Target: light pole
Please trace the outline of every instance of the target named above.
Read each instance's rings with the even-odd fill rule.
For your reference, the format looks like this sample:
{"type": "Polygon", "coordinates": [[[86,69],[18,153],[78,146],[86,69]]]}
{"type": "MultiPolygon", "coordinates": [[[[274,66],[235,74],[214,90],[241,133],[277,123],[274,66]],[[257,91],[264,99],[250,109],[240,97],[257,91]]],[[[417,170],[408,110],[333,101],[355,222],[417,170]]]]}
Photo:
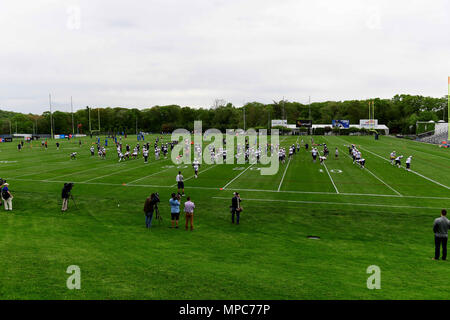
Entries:
{"type": "Polygon", "coordinates": [[[72,124],[72,135],[74,135],[74,117],[73,110],[73,106],[72,95],[71,98],[71,108],[72,124]]]}
{"type": "Polygon", "coordinates": [[[51,139],[53,139],[53,126],[52,111],[51,98],[51,94],[49,94],[49,98],[50,114],[50,119],[51,139]]]}
{"type": "Polygon", "coordinates": [[[244,129],[244,133],[246,130],[246,119],[245,115],[246,117],[245,110],[245,102],[243,105],[243,115],[244,129]]]}

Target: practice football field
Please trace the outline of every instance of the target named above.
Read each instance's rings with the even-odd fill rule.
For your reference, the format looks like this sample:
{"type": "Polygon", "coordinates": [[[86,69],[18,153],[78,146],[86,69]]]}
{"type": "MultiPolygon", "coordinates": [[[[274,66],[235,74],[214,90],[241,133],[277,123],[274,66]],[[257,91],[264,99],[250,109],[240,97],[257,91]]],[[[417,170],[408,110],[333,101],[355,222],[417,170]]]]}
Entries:
{"type": "MultiPolygon", "coordinates": [[[[0,144],[0,176],[7,180],[13,197],[13,211],[0,210],[0,299],[449,299],[450,262],[432,260],[434,249],[433,221],[443,208],[450,209],[450,152],[436,146],[382,136],[376,142],[373,137],[315,136],[314,143],[327,143],[331,154],[323,165],[312,161],[311,153],[302,148],[293,158],[280,165],[277,175],[261,176],[259,164],[201,165],[198,179],[194,179],[192,166],[173,164],[169,157],[154,161],[153,145],[156,136],[145,136],[150,143],[150,161],[145,165],[142,158],[119,163],[114,146],[109,145],[106,161],[90,155],[89,148],[95,139],[85,138],[80,148],[77,140],[61,141],[60,150],[56,150],[55,141],[49,141],[48,151],[40,147],[40,141],[25,145],[22,151],[17,151],[17,142],[0,144]],[[194,231],[185,231],[182,213],[179,229],[170,229],[169,195],[176,190],[175,177],[179,169],[184,174],[186,194],[195,202],[194,231]],[[158,191],[162,200],[159,206],[163,219],[162,224],[154,219],[152,229],[146,229],[143,208],[145,198],[158,191]],[[243,211],[240,225],[231,224],[230,205],[233,191],[241,193],[243,211]],[[394,151],[405,156],[413,155],[412,172],[390,165],[389,154],[394,151]],[[81,290],[68,290],[66,268],[75,264],[81,269],[81,290]],[[68,212],[61,214],[61,190],[65,182],[75,182],[72,192],[76,205],[70,200],[68,212]],[[381,290],[367,289],[367,267],[377,265],[381,271],[381,290]],[[348,144],[356,144],[367,161],[365,170],[354,164],[348,155],[348,144]],[[77,160],[70,160],[70,152],[78,152],[77,160]],[[339,150],[339,159],[334,156],[336,146],[339,150]],[[321,239],[308,239],[314,235],[321,239]]],[[[285,147],[303,139],[311,145],[311,137],[281,136],[280,143],[285,147]]],[[[136,136],[129,136],[123,143],[137,144],[136,136]]]]}

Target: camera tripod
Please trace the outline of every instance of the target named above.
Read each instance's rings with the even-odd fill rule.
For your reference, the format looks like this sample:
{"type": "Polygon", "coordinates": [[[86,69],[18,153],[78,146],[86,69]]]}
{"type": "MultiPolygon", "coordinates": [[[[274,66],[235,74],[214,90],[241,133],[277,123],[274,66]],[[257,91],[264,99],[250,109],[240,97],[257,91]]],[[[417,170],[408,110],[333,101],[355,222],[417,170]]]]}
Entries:
{"type": "Polygon", "coordinates": [[[76,204],[75,200],[72,194],[70,194],[70,200],[71,198],[73,202],[76,209],[78,210],[78,208],[76,204]]]}
{"type": "Polygon", "coordinates": [[[156,220],[160,221],[159,222],[159,224],[161,224],[163,220],[162,216],[160,214],[159,210],[157,206],[155,206],[156,220]]]}

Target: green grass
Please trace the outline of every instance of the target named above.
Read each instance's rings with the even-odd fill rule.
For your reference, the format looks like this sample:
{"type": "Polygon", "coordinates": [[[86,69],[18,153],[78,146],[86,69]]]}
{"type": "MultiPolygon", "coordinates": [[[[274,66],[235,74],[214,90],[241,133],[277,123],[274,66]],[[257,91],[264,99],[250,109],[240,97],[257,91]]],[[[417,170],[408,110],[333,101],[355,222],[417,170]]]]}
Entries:
{"type": "MultiPolygon", "coordinates": [[[[325,167],[312,162],[310,154],[303,149],[290,163],[280,165],[278,175],[261,177],[258,170],[247,170],[223,191],[219,190],[242,172],[232,168],[250,165],[202,165],[199,178],[186,181],[186,191],[196,204],[194,232],[170,228],[169,195],[175,191],[175,176],[178,170],[169,160],[155,161],[152,152],[150,163],[145,165],[142,159],[118,163],[114,148],[110,146],[106,161],[89,155],[90,139],[85,138],[81,149],[76,142],[63,141],[59,152],[51,141],[48,150],[43,150],[38,142],[18,153],[17,142],[0,144],[0,177],[7,178],[14,196],[12,212],[0,211],[0,299],[450,299],[446,284],[450,281],[449,262],[431,261],[434,251],[432,224],[442,208],[450,208],[450,195],[448,187],[450,183],[450,152],[434,146],[387,137],[374,141],[372,137],[314,137],[315,142],[328,144],[331,153],[325,167]],[[153,191],[161,194],[160,210],[164,219],[162,224],[155,223],[150,231],[146,229],[142,210],[145,199],[153,191]],[[406,156],[413,155],[412,169],[435,182],[411,172],[393,167],[386,160],[393,149],[406,156]],[[244,209],[239,227],[231,224],[229,209],[232,193],[235,189],[240,191],[244,209]],[[67,214],[60,213],[62,183],[75,181],[73,192],[79,210],[71,204],[67,214]],[[352,164],[345,146],[350,143],[360,145],[368,170],[363,170],[352,164]],[[66,285],[68,265],[78,265],[81,269],[81,290],[68,290],[66,285]],[[381,290],[368,290],[366,268],[374,264],[381,268],[381,290]],[[71,161],[68,154],[78,150],[78,159],[71,161]],[[307,235],[319,235],[321,240],[308,240],[307,235]],[[333,159],[336,146],[340,151],[339,160],[333,159]]],[[[297,137],[281,137],[283,146],[295,142],[297,137]]],[[[192,168],[182,168],[185,178],[192,176],[192,168]]],[[[137,138],[129,137],[128,142],[134,145],[137,138]]],[[[155,137],[148,137],[152,145],[155,137]]]]}

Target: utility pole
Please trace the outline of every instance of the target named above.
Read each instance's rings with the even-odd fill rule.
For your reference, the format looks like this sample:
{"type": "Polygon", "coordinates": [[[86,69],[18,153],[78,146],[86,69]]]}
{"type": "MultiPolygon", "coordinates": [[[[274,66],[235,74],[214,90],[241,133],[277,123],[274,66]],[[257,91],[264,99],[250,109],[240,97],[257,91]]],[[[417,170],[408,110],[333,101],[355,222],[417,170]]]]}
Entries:
{"type": "Polygon", "coordinates": [[[243,114],[244,128],[244,133],[246,130],[246,125],[245,110],[245,104],[244,102],[243,109],[243,114]]]}
{"type": "Polygon", "coordinates": [[[99,136],[100,134],[100,108],[98,108],[98,124],[99,136]]]}
{"type": "Polygon", "coordinates": [[[91,123],[90,110],[89,106],[87,106],[88,110],[88,115],[89,129],[90,134],[92,133],[91,128],[91,123]]]}
{"type": "Polygon", "coordinates": [[[308,101],[309,109],[309,120],[312,120],[311,115],[311,98],[309,95],[309,103],[308,101]]]}
{"type": "Polygon", "coordinates": [[[53,139],[53,126],[52,111],[51,98],[51,94],[49,94],[49,98],[50,114],[50,118],[51,134],[51,139],[53,139]]]}
{"type": "Polygon", "coordinates": [[[74,135],[74,117],[73,110],[73,106],[72,95],[71,98],[71,107],[72,123],[72,135],[74,135]]]}

